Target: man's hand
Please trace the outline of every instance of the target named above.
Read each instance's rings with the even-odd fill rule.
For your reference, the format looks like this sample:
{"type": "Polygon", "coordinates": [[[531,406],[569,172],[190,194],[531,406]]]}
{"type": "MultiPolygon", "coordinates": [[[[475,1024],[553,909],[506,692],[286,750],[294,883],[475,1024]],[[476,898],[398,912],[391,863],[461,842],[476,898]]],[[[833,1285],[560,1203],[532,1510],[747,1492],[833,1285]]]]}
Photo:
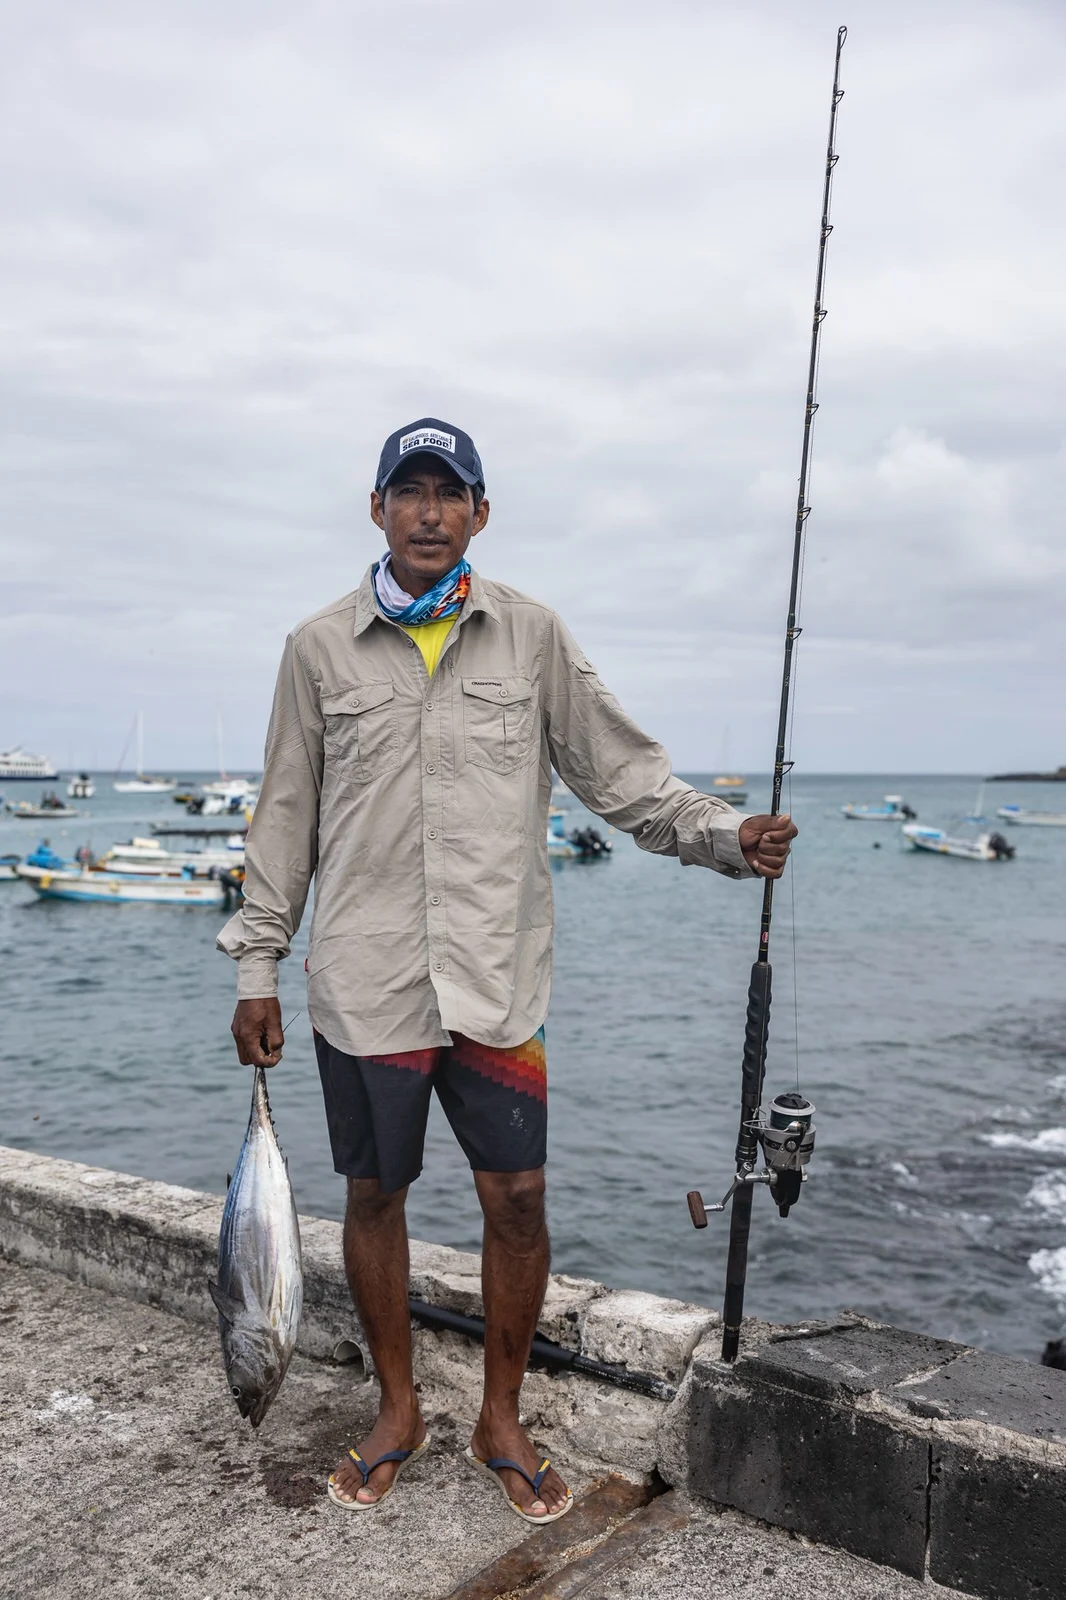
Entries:
{"type": "Polygon", "coordinates": [[[244,1065],[271,1067],[280,1060],[284,1041],[280,1004],[276,997],[239,1000],[230,1029],[235,1040],[239,1061],[244,1065]]]}
{"type": "Polygon", "coordinates": [[[790,842],[799,832],[787,814],[776,816],[761,815],[748,817],[741,823],[738,833],[738,841],[746,862],[760,876],[776,879],[781,877],[789,854],[790,842]]]}

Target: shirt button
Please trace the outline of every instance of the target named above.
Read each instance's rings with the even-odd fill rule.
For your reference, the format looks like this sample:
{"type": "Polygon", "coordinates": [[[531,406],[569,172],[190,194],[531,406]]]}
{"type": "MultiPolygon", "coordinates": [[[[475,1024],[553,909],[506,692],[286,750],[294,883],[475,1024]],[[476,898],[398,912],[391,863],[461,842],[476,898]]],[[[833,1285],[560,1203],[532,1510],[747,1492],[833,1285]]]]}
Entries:
{"type": "Polygon", "coordinates": [[[442,961],[435,961],[433,964],[433,969],[438,972],[443,972],[445,969],[445,963],[442,961]]]}
{"type": "Polygon", "coordinates": [[[427,701],[424,708],[427,712],[433,710],[433,705],[431,701],[427,701]]]}
{"type": "Polygon", "coordinates": [[[429,763],[426,767],[426,772],[429,774],[434,774],[437,770],[435,764],[429,763]]]}
{"type": "Polygon", "coordinates": [[[508,694],[506,690],[501,688],[499,691],[499,698],[507,698],[508,694]]]}
{"type": "Polygon", "coordinates": [[[427,829],[427,838],[432,840],[437,838],[438,831],[434,828],[427,829]]]}
{"type": "Polygon", "coordinates": [[[438,894],[432,894],[430,897],[430,903],[435,906],[441,904],[441,896],[438,894]]]}
{"type": "Polygon", "coordinates": [[[362,701],[357,697],[351,697],[350,703],[352,707],[358,707],[362,701]]]}

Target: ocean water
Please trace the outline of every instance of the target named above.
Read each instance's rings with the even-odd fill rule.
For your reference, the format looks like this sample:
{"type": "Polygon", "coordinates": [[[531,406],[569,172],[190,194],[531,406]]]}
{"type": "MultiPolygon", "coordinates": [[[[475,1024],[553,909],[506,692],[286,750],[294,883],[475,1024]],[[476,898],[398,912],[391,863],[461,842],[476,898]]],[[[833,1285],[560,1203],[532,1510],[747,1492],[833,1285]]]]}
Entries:
{"type": "MultiPolygon", "coordinates": [[[[756,1195],[746,1309],[779,1321],[854,1309],[939,1335],[1034,1359],[1066,1321],[1066,830],[1006,829],[1019,851],[1013,863],[976,864],[903,852],[895,826],[845,822],[838,807],[901,791],[928,823],[943,823],[975,807],[973,778],[794,776],[792,806],[800,831],[792,874],[776,891],[768,1090],[800,1086],[817,1104],[818,1145],[801,1201],[783,1221],[761,1188],[756,1195]]],[[[609,862],[556,864],[556,985],[547,1026],[550,1088],[550,1213],[556,1269],[719,1305],[729,1223],[721,1216],[697,1234],[687,1218],[686,1190],[719,1198],[731,1178],[748,971],[756,949],[760,888],[643,854],[622,835],[609,862]]],[[[221,1192],[242,1140],[250,1085],[228,1037],[236,972],[213,948],[222,913],[194,908],[44,904],[23,884],[0,884],[0,1142],[221,1192]]],[[[305,1002],[302,935],[281,981],[285,1019],[299,1015],[269,1087],[301,1210],[339,1217],[344,1183],[332,1172],[305,1002]]],[[[481,1232],[469,1174],[442,1116],[433,1114],[424,1171],[408,1203],[413,1234],[475,1249],[481,1232]]],[[[162,819],[187,821],[169,798],[116,796],[104,778],[81,818],[42,829],[63,854],[88,841],[99,850],[162,819]]],[[[1061,786],[989,784],[985,805],[1066,806],[1061,786]]],[[[37,825],[1,820],[0,851],[33,848],[37,825]]],[[[767,779],[753,780],[748,810],[766,807],[767,779]]]]}

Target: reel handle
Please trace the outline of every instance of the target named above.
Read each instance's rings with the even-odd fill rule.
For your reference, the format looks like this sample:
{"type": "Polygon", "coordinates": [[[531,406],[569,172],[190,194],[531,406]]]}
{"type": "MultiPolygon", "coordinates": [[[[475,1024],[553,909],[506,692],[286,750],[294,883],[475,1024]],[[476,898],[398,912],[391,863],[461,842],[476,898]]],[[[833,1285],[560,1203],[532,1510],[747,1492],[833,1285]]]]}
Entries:
{"type": "Polygon", "coordinates": [[[695,1229],[705,1229],[708,1225],[708,1216],[701,1192],[694,1190],[687,1193],[687,1202],[691,1220],[695,1229]]]}

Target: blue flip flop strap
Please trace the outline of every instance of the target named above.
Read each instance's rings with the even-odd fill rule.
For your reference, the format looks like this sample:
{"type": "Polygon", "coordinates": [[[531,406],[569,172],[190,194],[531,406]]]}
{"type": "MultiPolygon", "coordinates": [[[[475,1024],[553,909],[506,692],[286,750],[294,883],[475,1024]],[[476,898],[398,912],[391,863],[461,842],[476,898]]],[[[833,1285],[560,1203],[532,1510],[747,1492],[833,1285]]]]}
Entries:
{"type": "Polygon", "coordinates": [[[363,1486],[366,1487],[370,1476],[375,1469],[382,1464],[392,1461],[402,1462],[407,1460],[414,1454],[414,1450],[395,1450],[387,1452],[378,1457],[371,1465],[367,1465],[359,1453],[353,1448],[349,1448],[347,1452],[355,1463],[363,1478],[363,1486]]]}
{"type": "Polygon", "coordinates": [[[544,1479],[551,1466],[550,1458],[545,1458],[535,1475],[531,1477],[520,1464],[509,1458],[496,1457],[488,1460],[485,1464],[490,1470],[497,1472],[502,1469],[508,1469],[517,1472],[529,1485],[535,1494],[539,1495],[539,1490],[544,1479]]]}

